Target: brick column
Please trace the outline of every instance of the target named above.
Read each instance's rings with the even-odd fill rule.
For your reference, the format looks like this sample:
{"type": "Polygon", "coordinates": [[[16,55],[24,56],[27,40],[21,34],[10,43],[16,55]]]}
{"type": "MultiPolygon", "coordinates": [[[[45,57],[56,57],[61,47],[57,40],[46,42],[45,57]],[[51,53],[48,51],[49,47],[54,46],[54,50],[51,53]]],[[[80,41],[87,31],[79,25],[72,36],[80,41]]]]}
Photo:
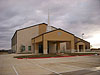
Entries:
{"type": "Polygon", "coordinates": [[[85,45],[83,45],[83,52],[85,52],[85,45]]]}
{"type": "Polygon", "coordinates": [[[77,52],[79,52],[79,45],[77,45],[77,52]]]}
{"type": "Polygon", "coordinates": [[[71,41],[71,51],[72,53],[74,49],[75,51],[74,45],[74,41],[75,40],[71,41]]]}
{"type": "Polygon", "coordinates": [[[48,54],[47,49],[48,51],[48,44],[46,40],[44,40],[43,43],[43,54],[48,54]]]}
{"type": "Polygon", "coordinates": [[[61,43],[57,42],[57,52],[60,53],[60,44],[61,43]]]}
{"type": "Polygon", "coordinates": [[[38,43],[33,44],[36,46],[34,46],[35,48],[35,54],[38,54],[39,50],[38,47],[38,43]]]}

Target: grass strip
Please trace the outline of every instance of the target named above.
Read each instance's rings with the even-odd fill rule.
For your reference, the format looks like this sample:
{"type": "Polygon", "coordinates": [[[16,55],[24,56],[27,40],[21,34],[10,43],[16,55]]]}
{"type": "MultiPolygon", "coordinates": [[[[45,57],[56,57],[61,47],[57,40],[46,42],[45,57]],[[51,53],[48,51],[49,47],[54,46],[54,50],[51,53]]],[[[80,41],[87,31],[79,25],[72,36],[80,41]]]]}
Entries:
{"type": "Polygon", "coordinates": [[[62,55],[50,54],[44,54],[42,55],[31,55],[19,56],[14,56],[14,58],[33,58],[46,57],[58,57],[62,55]]]}

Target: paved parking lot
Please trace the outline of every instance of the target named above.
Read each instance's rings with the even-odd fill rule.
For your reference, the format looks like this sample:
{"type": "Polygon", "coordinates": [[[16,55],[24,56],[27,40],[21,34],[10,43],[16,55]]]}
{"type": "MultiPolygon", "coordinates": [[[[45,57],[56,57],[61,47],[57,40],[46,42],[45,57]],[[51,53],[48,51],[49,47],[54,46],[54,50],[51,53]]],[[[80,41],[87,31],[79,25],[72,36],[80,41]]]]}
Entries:
{"type": "Polygon", "coordinates": [[[100,56],[84,56],[70,57],[58,58],[54,58],[38,59],[17,59],[12,57],[16,54],[7,54],[5,55],[0,55],[0,75],[100,75],[100,56]]]}

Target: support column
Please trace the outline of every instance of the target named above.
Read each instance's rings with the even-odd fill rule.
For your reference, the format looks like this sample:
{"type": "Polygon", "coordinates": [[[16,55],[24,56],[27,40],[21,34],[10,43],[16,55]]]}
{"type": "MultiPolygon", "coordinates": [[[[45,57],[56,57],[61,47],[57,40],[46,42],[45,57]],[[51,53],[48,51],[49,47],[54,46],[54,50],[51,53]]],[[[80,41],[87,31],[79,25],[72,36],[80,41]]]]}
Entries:
{"type": "Polygon", "coordinates": [[[47,47],[48,44],[46,40],[44,40],[43,43],[43,54],[48,54],[47,49],[48,51],[48,45],[47,47]]]}
{"type": "Polygon", "coordinates": [[[74,47],[74,41],[75,40],[71,41],[71,52],[74,52],[75,48],[74,47]]]}
{"type": "Polygon", "coordinates": [[[36,53],[35,52],[35,46],[36,45],[32,44],[32,54],[36,53]]]}
{"type": "Polygon", "coordinates": [[[79,45],[77,45],[77,52],[79,52],[79,45]]]}
{"type": "Polygon", "coordinates": [[[83,45],[83,52],[85,52],[85,45],[83,45]]]}
{"type": "Polygon", "coordinates": [[[60,44],[61,43],[57,42],[57,53],[60,53],[60,44]]]}
{"type": "Polygon", "coordinates": [[[38,54],[39,50],[38,49],[38,43],[33,44],[35,45],[34,48],[35,46],[34,50],[35,48],[35,54],[38,54]]]}

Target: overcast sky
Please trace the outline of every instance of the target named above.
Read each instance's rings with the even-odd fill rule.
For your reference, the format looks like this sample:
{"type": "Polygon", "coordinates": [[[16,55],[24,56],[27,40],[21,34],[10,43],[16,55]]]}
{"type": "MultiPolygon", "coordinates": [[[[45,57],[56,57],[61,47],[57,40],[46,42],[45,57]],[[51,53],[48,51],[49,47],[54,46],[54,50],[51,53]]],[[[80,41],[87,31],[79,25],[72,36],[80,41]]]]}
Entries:
{"type": "Polygon", "coordinates": [[[54,26],[58,28],[61,28],[74,34],[79,37],[82,37],[82,35],[80,34],[84,33],[84,39],[90,42],[93,47],[100,47],[100,0],[0,0],[0,49],[9,49],[11,46],[11,38],[16,30],[22,28],[30,26],[41,23],[47,23],[48,19],[48,9],[49,7],[50,17],[50,25],[54,26]]]}

